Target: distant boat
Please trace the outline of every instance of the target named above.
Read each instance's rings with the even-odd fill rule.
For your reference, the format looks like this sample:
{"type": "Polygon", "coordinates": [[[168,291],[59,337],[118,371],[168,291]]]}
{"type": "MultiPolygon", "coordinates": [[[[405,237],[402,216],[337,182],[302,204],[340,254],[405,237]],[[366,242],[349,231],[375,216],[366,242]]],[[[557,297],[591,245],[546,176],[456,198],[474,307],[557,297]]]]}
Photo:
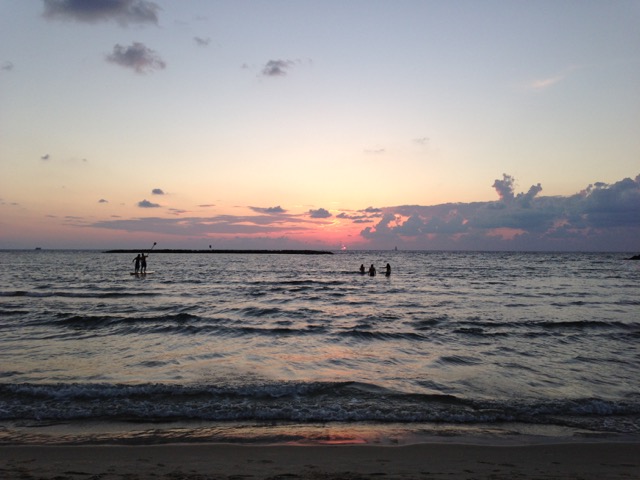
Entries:
{"type": "Polygon", "coordinates": [[[34,249],[38,251],[41,250],[43,249],[40,247],[37,247],[34,249]]]}

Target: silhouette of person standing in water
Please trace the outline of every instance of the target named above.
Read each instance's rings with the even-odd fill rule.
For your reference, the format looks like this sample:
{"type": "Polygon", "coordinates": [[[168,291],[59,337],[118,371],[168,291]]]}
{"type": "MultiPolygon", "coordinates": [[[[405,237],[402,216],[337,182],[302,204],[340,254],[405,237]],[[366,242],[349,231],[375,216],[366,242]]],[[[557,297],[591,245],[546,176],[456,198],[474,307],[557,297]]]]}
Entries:
{"type": "Polygon", "coordinates": [[[360,272],[363,276],[365,273],[365,268],[363,264],[361,264],[360,268],[360,272]]]}
{"type": "Polygon", "coordinates": [[[144,253],[142,253],[138,256],[140,256],[140,261],[141,267],[140,269],[141,273],[145,274],[147,265],[146,264],[146,259],[148,256],[149,255],[144,255],[144,253]]]}
{"type": "Polygon", "coordinates": [[[373,264],[372,263],[369,269],[369,276],[375,276],[376,274],[376,270],[373,264]]]}
{"type": "Polygon", "coordinates": [[[386,269],[385,276],[389,277],[391,274],[391,268],[389,263],[386,264],[386,269]]]}
{"type": "Polygon", "coordinates": [[[133,262],[135,262],[134,264],[134,268],[135,274],[138,274],[140,270],[140,267],[141,257],[139,253],[134,259],[133,262]]]}

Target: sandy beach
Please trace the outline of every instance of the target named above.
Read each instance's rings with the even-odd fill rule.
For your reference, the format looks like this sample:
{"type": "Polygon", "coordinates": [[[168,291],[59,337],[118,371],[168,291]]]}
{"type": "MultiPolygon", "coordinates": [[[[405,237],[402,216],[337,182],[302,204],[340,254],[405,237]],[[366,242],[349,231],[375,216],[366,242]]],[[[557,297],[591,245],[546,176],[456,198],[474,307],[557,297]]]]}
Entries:
{"type": "Polygon", "coordinates": [[[459,480],[464,479],[640,479],[640,444],[626,443],[587,443],[522,446],[488,446],[453,444],[421,444],[406,446],[243,446],[223,444],[209,445],[117,446],[0,446],[0,476],[4,479],[91,480],[140,479],[198,480],[213,479],[406,479],[410,478],[459,480]]]}

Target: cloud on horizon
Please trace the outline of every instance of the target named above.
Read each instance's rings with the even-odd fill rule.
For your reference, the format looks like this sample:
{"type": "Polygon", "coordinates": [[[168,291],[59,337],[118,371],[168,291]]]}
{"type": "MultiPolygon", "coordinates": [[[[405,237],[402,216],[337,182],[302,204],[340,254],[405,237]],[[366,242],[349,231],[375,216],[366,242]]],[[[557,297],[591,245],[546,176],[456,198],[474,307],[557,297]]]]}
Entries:
{"type": "Polygon", "coordinates": [[[134,42],[131,46],[124,47],[118,44],[115,45],[111,54],[106,55],[107,61],[123,67],[132,69],[137,73],[142,74],[165,68],[166,64],[155,52],[139,42],[134,42]]]}
{"type": "Polygon", "coordinates": [[[188,210],[173,208],[169,208],[168,210],[171,214],[176,215],[182,215],[189,212],[188,210]]]}
{"type": "Polygon", "coordinates": [[[514,194],[514,178],[506,174],[492,184],[499,196],[498,202],[453,203],[430,206],[399,206],[383,208],[384,215],[376,225],[362,230],[360,235],[380,248],[390,248],[396,245],[412,245],[418,248],[451,249],[553,249],[561,250],[588,249],[608,249],[615,245],[616,249],[638,249],[636,237],[640,232],[640,174],[634,180],[627,178],[610,185],[600,182],[590,185],[579,193],[566,197],[537,197],[542,188],[540,184],[532,185],[527,192],[514,194]]]}
{"type": "Polygon", "coordinates": [[[154,188],[152,191],[152,195],[165,195],[165,193],[162,189],[158,188],[154,188]]]}
{"type": "MultiPolygon", "coordinates": [[[[407,205],[342,211],[334,217],[341,220],[335,226],[348,231],[350,225],[357,229],[350,235],[349,248],[384,249],[397,248],[423,250],[475,250],[638,251],[640,234],[640,174],[635,179],[627,178],[611,184],[596,182],[570,196],[541,196],[542,186],[536,183],[523,192],[515,193],[515,178],[505,174],[492,184],[499,199],[492,201],[430,205],[407,205]]],[[[78,226],[173,235],[184,238],[217,237],[242,245],[242,239],[279,238],[284,242],[300,242],[301,236],[320,246],[324,242],[320,228],[332,214],[324,208],[312,209],[302,214],[292,214],[280,206],[258,207],[246,207],[255,214],[202,216],[198,217],[112,219],[78,226]]],[[[139,206],[145,208],[161,207],[145,200],[139,206]]],[[[170,211],[181,215],[186,211],[170,211]]]]}
{"type": "Polygon", "coordinates": [[[263,208],[265,207],[256,207],[250,206],[249,208],[254,211],[258,213],[273,215],[281,214],[285,214],[287,211],[280,206],[263,208]]]}
{"type": "Polygon", "coordinates": [[[515,196],[514,187],[515,179],[511,176],[503,173],[503,180],[496,179],[493,185],[492,185],[498,194],[501,200],[506,203],[510,203],[516,201],[520,202],[521,206],[528,208],[532,200],[542,189],[540,182],[536,185],[532,185],[527,193],[520,193],[515,196]]]}
{"type": "Polygon", "coordinates": [[[174,235],[205,236],[214,234],[231,235],[247,235],[284,233],[308,230],[312,227],[301,225],[299,219],[287,221],[267,214],[268,215],[250,215],[246,216],[220,215],[211,217],[167,218],[158,217],[102,221],[85,225],[86,226],[136,232],[144,231],[153,233],[174,235]]]}
{"type": "Polygon", "coordinates": [[[44,18],[68,20],[91,23],[114,20],[125,27],[130,23],[145,23],[158,24],[158,12],[161,8],[156,4],[146,0],[44,0],[44,18]]]}
{"type": "Polygon", "coordinates": [[[366,209],[354,211],[344,211],[337,215],[336,214],[336,218],[350,220],[356,223],[370,223],[374,221],[374,219],[382,217],[382,209],[378,208],[371,207],[367,207],[366,209]]]}

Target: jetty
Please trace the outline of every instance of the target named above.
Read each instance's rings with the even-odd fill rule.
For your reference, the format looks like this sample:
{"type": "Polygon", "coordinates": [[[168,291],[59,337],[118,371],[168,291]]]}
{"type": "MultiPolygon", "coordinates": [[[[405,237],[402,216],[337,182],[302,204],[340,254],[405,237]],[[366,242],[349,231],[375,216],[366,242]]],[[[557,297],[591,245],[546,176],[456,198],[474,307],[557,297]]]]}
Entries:
{"type": "MultiPolygon", "coordinates": [[[[253,249],[246,250],[230,249],[226,250],[210,249],[195,250],[185,249],[153,249],[154,254],[160,253],[171,254],[273,254],[296,255],[332,255],[334,252],[321,250],[251,250],[253,249]]],[[[150,252],[150,249],[116,249],[104,251],[103,253],[119,253],[136,254],[142,252],[150,252]]]]}

